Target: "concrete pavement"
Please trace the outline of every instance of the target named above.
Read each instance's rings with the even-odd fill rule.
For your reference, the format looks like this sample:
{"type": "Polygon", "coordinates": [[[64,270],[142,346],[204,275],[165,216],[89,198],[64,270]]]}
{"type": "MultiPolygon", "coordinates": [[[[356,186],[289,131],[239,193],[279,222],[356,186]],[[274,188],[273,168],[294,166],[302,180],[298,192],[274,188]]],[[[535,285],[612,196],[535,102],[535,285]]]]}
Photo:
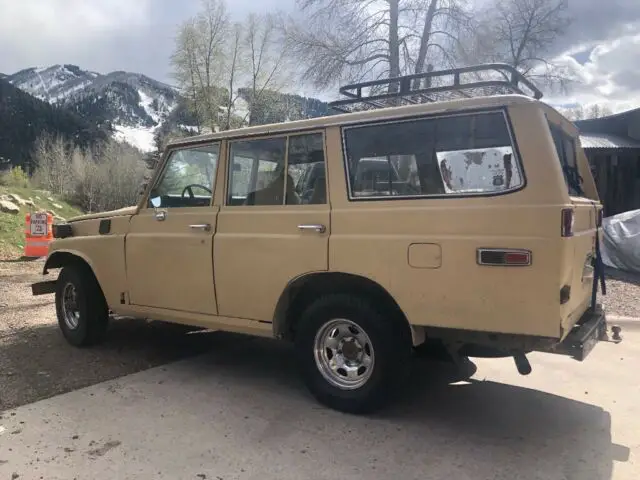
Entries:
{"type": "Polygon", "coordinates": [[[272,341],[222,334],[217,349],[206,355],[115,380],[5,412],[0,421],[0,478],[35,479],[279,479],[438,479],[457,480],[502,479],[587,480],[596,479],[637,479],[640,471],[640,383],[636,374],[640,359],[640,327],[625,325],[623,344],[599,344],[584,364],[559,356],[537,354],[529,356],[534,370],[528,378],[519,376],[511,359],[477,360],[478,371],[471,382],[448,385],[446,374],[422,364],[413,373],[416,383],[403,402],[374,417],[351,417],[321,407],[310,398],[297,378],[290,350],[272,341]]]}

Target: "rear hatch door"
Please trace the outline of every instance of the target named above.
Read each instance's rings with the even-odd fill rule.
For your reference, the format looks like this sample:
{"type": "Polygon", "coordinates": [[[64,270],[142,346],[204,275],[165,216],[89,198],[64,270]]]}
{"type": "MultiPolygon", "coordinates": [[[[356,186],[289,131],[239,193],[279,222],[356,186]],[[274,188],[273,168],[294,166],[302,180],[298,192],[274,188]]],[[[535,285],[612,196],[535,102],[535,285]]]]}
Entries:
{"type": "Polygon", "coordinates": [[[595,185],[588,163],[575,138],[568,134],[559,126],[550,123],[550,128],[561,165],[571,203],[563,209],[561,217],[561,234],[566,242],[565,251],[571,260],[570,293],[569,301],[563,305],[562,326],[565,333],[576,323],[592,302],[594,278],[594,268],[596,256],[597,230],[601,226],[602,206],[597,198],[589,198],[585,192],[585,184],[595,185]],[[585,161],[578,161],[580,156],[585,161]]]}

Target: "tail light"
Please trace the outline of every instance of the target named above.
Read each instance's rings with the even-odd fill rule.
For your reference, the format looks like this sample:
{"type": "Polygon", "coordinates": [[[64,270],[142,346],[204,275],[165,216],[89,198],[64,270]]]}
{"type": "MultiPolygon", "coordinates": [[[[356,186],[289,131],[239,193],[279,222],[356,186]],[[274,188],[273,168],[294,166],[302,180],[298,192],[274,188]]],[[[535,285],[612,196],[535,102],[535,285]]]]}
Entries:
{"type": "Polygon", "coordinates": [[[571,208],[567,208],[562,210],[561,217],[561,237],[572,237],[574,233],[574,221],[575,223],[574,210],[571,208]]]}
{"type": "Polygon", "coordinates": [[[531,252],[527,250],[513,249],[478,249],[477,256],[477,261],[479,265],[494,266],[527,266],[531,265],[532,258],[531,252]]]}

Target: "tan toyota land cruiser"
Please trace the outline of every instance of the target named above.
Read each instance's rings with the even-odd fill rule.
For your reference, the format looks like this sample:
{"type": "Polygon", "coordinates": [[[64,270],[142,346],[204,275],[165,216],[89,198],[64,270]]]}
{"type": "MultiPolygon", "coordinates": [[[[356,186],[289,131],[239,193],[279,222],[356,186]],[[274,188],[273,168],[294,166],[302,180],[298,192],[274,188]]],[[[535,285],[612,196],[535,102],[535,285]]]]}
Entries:
{"type": "Polygon", "coordinates": [[[605,284],[597,237],[603,211],[575,126],[541,101],[539,91],[507,65],[486,65],[347,86],[340,90],[346,97],[331,106],[346,113],[308,120],[240,129],[180,140],[168,146],[139,204],[122,210],[82,216],[58,226],[43,272],[62,268],[57,280],[32,285],[34,295],[55,293],[59,326],[70,344],[83,347],[101,341],[111,315],[149,318],[207,328],[271,337],[294,343],[304,381],[318,400],[335,409],[360,413],[380,407],[401,385],[412,353],[445,350],[453,360],[468,357],[513,357],[522,375],[532,370],[525,355],[535,351],[558,353],[582,360],[599,340],[607,339],[607,323],[596,297],[599,282],[605,284]],[[488,80],[477,79],[486,71],[503,74],[488,80]]]}

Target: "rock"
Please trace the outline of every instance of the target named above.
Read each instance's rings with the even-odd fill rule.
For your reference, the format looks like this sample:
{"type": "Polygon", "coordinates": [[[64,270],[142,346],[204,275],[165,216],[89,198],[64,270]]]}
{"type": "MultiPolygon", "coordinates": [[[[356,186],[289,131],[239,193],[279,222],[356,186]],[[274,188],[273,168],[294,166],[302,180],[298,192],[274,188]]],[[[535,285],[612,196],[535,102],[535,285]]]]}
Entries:
{"type": "Polygon", "coordinates": [[[20,207],[8,200],[0,200],[0,212],[16,215],[20,214],[20,207]]]}
{"type": "Polygon", "coordinates": [[[46,198],[49,202],[54,202],[55,200],[51,197],[50,196],[46,198]]]}
{"type": "Polygon", "coordinates": [[[41,197],[37,196],[34,197],[38,200],[41,200],[41,197]]]}
{"type": "Polygon", "coordinates": [[[46,212],[54,217],[58,216],[57,215],[57,213],[53,210],[46,210],[46,212]]]}
{"type": "Polygon", "coordinates": [[[63,207],[63,206],[56,203],[52,203],[52,206],[57,209],[62,209],[63,207]]]}
{"type": "Polygon", "coordinates": [[[54,216],[54,220],[60,222],[64,222],[62,223],[66,222],[66,219],[60,216],[54,216]]]}
{"type": "Polygon", "coordinates": [[[16,194],[9,194],[8,196],[10,201],[20,206],[25,206],[26,204],[26,200],[25,200],[18,195],[16,194]]]}
{"type": "Polygon", "coordinates": [[[26,202],[25,200],[25,205],[30,207],[35,208],[35,203],[31,200],[27,200],[26,202]]]}

